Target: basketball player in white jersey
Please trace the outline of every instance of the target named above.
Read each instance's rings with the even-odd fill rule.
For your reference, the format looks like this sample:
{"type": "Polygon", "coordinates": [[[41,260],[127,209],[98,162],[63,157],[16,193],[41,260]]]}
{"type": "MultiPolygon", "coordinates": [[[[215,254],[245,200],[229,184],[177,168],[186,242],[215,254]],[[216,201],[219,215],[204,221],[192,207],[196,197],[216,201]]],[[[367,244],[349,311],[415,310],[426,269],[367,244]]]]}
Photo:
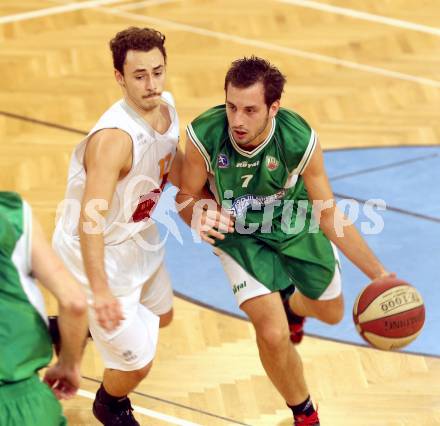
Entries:
{"type": "Polygon", "coordinates": [[[156,350],[159,326],[167,325],[172,320],[172,291],[169,278],[163,264],[164,254],[156,227],[151,222],[150,215],[168,178],[177,187],[181,158],[177,148],[179,127],[177,115],[171,94],[164,91],[166,65],[165,36],[154,29],[130,27],[116,35],[110,43],[115,71],[115,77],[123,92],[123,98],[108,109],[83,141],[76,147],[70,164],[64,212],[57,224],[53,240],[54,247],[75,276],[88,290],[90,331],[106,367],[93,407],[94,416],[105,425],[138,425],[127,396],[148,373],[156,350]],[[75,212],[75,205],[80,206],[80,211],[75,212]]]}

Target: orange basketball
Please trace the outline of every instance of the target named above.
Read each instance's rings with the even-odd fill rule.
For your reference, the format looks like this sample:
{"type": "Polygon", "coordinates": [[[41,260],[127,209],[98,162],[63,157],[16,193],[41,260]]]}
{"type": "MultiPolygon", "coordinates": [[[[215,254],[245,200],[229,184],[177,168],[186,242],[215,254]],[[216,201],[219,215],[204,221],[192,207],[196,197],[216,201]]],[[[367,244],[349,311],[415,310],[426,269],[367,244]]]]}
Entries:
{"type": "Polygon", "coordinates": [[[421,331],[425,320],[425,307],[420,293],[411,285],[395,277],[386,277],[368,285],[360,292],[353,306],[353,317],[357,330],[363,339],[376,348],[388,350],[401,348],[407,345],[415,339],[421,331]]]}

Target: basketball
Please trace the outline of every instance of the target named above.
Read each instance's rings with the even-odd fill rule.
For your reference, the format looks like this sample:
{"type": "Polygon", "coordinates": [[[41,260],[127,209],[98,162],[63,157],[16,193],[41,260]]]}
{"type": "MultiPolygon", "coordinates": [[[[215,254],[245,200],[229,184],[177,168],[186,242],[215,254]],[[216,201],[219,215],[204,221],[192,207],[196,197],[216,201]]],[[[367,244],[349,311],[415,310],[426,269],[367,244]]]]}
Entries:
{"type": "Polygon", "coordinates": [[[395,277],[386,277],[368,285],[360,292],[353,306],[353,318],[357,331],[366,342],[377,348],[387,350],[402,348],[414,340],[420,333],[423,327],[425,319],[425,307],[420,293],[410,284],[395,277]]]}

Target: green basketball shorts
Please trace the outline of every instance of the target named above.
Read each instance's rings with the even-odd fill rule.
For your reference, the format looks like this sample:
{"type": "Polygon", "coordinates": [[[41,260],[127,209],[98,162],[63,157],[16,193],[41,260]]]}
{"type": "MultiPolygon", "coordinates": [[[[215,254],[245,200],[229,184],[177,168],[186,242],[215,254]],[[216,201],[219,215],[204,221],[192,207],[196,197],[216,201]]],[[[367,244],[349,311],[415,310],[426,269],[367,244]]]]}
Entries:
{"type": "Polygon", "coordinates": [[[68,424],[63,414],[61,405],[51,390],[45,383],[41,382],[38,376],[34,374],[31,378],[15,383],[0,385],[0,426],[63,426],[68,424]]]}
{"type": "Polygon", "coordinates": [[[235,296],[239,305],[245,301],[257,296],[279,291],[293,285],[303,295],[314,300],[329,300],[337,297],[341,292],[341,279],[338,254],[336,248],[326,237],[322,235],[308,235],[304,238],[289,244],[275,244],[250,236],[229,236],[224,240],[216,244],[215,252],[218,254],[235,296]]]}

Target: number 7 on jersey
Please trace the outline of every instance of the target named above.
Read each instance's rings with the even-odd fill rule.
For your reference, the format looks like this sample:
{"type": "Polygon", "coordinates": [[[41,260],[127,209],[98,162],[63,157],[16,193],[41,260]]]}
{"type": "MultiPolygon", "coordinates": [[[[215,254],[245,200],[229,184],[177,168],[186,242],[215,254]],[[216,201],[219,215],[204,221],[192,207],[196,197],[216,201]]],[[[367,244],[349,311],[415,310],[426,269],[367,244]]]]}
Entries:
{"type": "Polygon", "coordinates": [[[251,175],[245,175],[241,176],[241,179],[243,179],[242,187],[245,188],[247,188],[251,179],[252,179],[254,175],[250,174],[251,175]]]}

